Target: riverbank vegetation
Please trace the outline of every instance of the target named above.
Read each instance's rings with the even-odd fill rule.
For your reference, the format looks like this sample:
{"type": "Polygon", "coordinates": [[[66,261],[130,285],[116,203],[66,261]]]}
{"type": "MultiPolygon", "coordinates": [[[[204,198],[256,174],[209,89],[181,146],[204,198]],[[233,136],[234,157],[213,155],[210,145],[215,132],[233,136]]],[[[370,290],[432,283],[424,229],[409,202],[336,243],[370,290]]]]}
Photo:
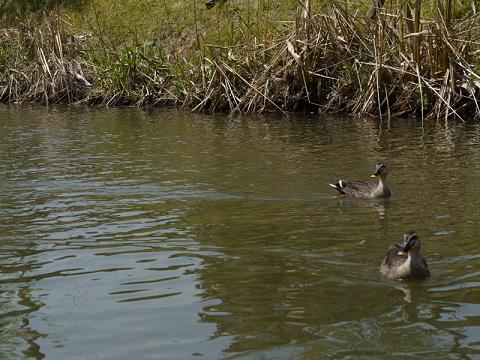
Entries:
{"type": "Polygon", "coordinates": [[[342,112],[357,116],[420,116],[427,119],[457,117],[462,119],[480,116],[480,105],[477,100],[480,89],[480,39],[479,16],[474,2],[440,0],[436,2],[406,1],[384,3],[376,0],[377,8],[367,2],[337,1],[313,2],[302,0],[238,0],[220,1],[209,10],[199,1],[105,0],[75,1],[59,4],[52,0],[38,3],[36,8],[18,6],[19,2],[12,0],[4,5],[2,27],[0,31],[0,102],[74,103],[107,106],[144,106],[177,104],[196,111],[252,112],[275,111],[303,111],[342,112]]]}

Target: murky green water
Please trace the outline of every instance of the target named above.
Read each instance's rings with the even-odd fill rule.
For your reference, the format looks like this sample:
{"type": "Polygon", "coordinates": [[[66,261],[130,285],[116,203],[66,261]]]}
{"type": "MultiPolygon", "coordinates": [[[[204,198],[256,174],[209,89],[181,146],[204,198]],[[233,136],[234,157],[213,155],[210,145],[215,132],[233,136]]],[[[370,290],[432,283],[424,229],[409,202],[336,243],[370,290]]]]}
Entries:
{"type": "Polygon", "coordinates": [[[480,126],[459,124],[448,127],[427,123],[424,128],[410,120],[392,122],[390,130],[384,122],[381,137],[376,122],[334,118],[284,119],[274,117],[231,119],[175,111],[19,108],[0,106],[0,359],[187,359],[191,358],[286,359],[457,359],[480,359],[480,126]],[[433,275],[430,280],[414,283],[388,281],[380,277],[378,267],[389,245],[400,240],[404,231],[416,228],[433,275]],[[356,201],[335,199],[327,183],[340,177],[367,178],[378,161],[386,161],[391,167],[389,182],[394,194],[390,200],[356,201]]]}

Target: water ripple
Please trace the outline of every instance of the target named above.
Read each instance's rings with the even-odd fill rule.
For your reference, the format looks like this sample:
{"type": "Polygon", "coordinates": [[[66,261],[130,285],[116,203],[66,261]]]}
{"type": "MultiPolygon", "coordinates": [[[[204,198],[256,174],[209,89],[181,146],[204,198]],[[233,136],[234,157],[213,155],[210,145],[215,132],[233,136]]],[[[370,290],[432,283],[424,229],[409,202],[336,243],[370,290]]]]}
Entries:
{"type": "Polygon", "coordinates": [[[275,118],[235,119],[178,112],[135,109],[31,108],[0,109],[0,358],[118,359],[123,358],[189,358],[196,355],[211,359],[227,357],[250,358],[464,358],[479,355],[479,274],[477,181],[480,137],[478,127],[461,124],[444,130],[429,122],[420,127],[411,120],[395,120],[379,137],[379,123],[365,119],[320,118],[282,119],[275,118]],[[401,241],[403,232],[415,228],[422,238],[422,250],[431,268],[433,278],[421,283],[389,281],[380,276],[378,268],[389,245],[401,241]],[[339,177],[366,178],[379,158],[391,165],[392,200],[362,201],[334,199],[328,183],[339,177]]]}

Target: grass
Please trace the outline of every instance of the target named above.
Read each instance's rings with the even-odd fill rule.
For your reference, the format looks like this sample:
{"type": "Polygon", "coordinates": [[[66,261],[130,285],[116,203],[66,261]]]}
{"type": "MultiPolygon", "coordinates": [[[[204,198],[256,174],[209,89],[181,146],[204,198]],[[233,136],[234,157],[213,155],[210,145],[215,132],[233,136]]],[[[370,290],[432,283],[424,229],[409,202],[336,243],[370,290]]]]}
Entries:
{"type": "Polygon", "coordinates": [[[51,13],[25,15],[16,26],[2,29],[0,36],[0,101],[56,103],[82,103],[107,106],[141,106],[177,104],[196,111],[256,112],[271,111],[303,111],[342,112],[357,116],[419,116],[427,119],[480,117],[480,107],[476,100],[480,89],[479,16],[473,2],[460,6],[452,1],[429,3],[391,3],[373,12],[368,5],[345,0],[311,4],[305,1],[230,0],[209,10],[199,1],[116,1],[94,0],[79,8],[56,7],[51,13]]]}

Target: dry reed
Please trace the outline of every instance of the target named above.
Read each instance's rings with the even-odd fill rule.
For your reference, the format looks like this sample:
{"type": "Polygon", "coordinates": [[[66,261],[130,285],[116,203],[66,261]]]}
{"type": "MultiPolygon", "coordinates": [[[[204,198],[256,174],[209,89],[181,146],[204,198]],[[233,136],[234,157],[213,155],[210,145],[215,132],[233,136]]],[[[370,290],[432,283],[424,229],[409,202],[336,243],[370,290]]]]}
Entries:
{"type": "Polygon", "coordinates": [[[139,106],[175,103],[196,111],[256,112],[271,111],[301,111],[342,112],[357,116],[421,116],[429,119],[480,117],[480,107],[476,99],[480,91],[479,60],[479,16],[474,7],[459,19],[454,18],[453,4],[449,1],[438,3],[436,19],[422,19],[421,4],[418,0],[414,5],[406,4],[375,9],[374,16],[345,9],[344,2],[334,2],[329,13],[311,14],[309,1],[303,1],[294,20],[278,26],[274,36],[247,39],[228,45],[207,45],[198,30],[194,33],[197,50],[189,59],[179,54],[163,54],[162,46],[152,43],[135,44],[121,49],[91,48],[95,42],[90,35],[68,36],[63,33],[61,20],[47,20],[35,25],[24,24],[18,29],[4,29],[0,37],[0,100],[14,102],[69,103],[81,102],[86,104],[139,106]]]}

